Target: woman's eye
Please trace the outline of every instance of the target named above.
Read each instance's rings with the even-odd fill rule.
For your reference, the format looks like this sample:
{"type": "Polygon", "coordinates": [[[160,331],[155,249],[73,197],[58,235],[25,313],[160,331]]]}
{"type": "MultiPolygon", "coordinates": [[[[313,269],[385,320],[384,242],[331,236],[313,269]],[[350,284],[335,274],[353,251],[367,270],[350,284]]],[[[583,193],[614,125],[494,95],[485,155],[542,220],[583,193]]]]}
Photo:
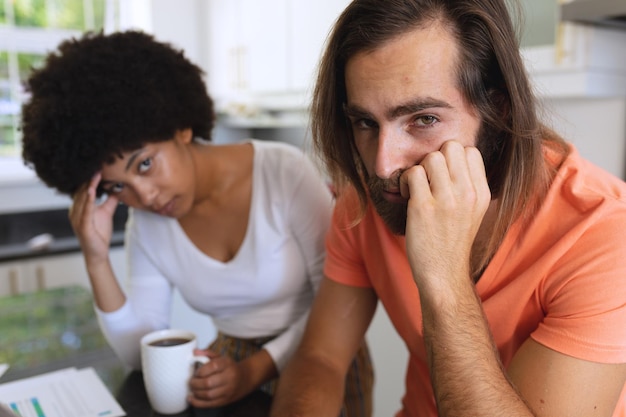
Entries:
{"type": "Polygon", "coordinates": [[[124,187],[123,183],[116,183],[111,185],[104,190],[107,194],[116,194],[121,193],[124,187]]]}
{"type": "Polygon", "coordinates": [[[418,126],[422,126],[427,127],[431,126],[438,122],[438,119],[434,116],[427,115],[425,116],[418,116],[415,120],[415,121],[418,126]]]}
{"type": "Polygon", "coordinates": [[[152,162],[151,158],[147,158],[140,162],[138,168],[139,172],[141,173],[145,172],[150,169],[152,162]]]}

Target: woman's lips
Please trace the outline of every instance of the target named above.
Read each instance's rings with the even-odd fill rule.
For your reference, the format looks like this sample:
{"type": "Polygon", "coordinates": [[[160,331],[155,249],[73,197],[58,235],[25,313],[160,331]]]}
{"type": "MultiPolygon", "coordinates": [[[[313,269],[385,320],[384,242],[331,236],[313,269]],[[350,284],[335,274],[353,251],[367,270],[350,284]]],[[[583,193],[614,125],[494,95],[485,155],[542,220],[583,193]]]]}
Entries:
{"type": "Polygon", "coordinates": [[[175,205],[175,199],[172,199],[167,203],[159,209],[156,212],[161,215],[166,216],[170,216],[173,212],[175,205]]]}

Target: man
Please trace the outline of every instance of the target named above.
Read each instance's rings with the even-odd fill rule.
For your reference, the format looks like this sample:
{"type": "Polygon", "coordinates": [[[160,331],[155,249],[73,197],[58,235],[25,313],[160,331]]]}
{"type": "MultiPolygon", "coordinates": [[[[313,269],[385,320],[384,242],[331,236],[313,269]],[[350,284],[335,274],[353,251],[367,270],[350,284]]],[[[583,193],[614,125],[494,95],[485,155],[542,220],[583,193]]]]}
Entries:
{"type": "Polygon", "coordinates": [[[367,329],[380,299],[410,353],[400,416],[626,416],[622,391],[626,380],[626,216],[626,184],[582,159],[575,149],[538,121],[533,97],[504,0],[354,0],[338,19],[322,60],[312,107],[313,138],[324,157],[339,194],[327,243],[326,275],[314,304],[301,346],[282,376],[272,416],[336,416],[341,403],[343,375],[367,329]]]}

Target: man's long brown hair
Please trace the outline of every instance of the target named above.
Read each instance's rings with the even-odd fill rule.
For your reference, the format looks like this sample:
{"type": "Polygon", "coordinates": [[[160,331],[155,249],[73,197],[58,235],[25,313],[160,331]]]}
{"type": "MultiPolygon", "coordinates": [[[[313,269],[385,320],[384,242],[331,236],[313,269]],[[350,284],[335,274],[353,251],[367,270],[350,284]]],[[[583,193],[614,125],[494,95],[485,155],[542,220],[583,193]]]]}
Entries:
{"type": "MultiPolygon", "coordinates": [[[[480,271],[486,266],[511,224],[520,217],[530,218],[548,189],[554,170],[544,161],[543,146],[547,145],[565,155],[568,151],[567,145],[559,136],[538,121],[536,100],[520,54],[518,39],[504,0],[355,0],[340,15],[328,40],[326,50],[321,60],[311,108],[311,126],[314,145],[324,161],[332,181],[339,192],[348,184],[354,186],[360,198],[362,213],[367,203],[367,191],[363,181],[364,169],[354,143],[351,129],[343,110],[343,105],[347,102],[345,82],[345,69],[347,61],[357,53],[373,50],[400,35],[436,22],[451,31],[459,45],[458,86],[469,105],[475,109],[482,122],[478,146],[483,152],[492,198],[498,199],[498,213],[491,237],[484,249],[472,256],[473,273],[480,271]]],[[[521,16],[519,3],[517,7],[517,16],[521,16]]]]}

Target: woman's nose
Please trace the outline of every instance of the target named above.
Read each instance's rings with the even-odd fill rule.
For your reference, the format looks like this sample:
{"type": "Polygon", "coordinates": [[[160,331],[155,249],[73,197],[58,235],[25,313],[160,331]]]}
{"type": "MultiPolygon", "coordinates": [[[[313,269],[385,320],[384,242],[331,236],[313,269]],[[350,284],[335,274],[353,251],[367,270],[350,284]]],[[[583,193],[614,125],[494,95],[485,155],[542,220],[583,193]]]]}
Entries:
{"type": "Polygon", "coordinates": [[[150,183],[146,181],[142,181],[135,185],[136,195],[141,204],[145,207],[150,207],[155,201],[157,194],[157,188],[150,183]]]}

